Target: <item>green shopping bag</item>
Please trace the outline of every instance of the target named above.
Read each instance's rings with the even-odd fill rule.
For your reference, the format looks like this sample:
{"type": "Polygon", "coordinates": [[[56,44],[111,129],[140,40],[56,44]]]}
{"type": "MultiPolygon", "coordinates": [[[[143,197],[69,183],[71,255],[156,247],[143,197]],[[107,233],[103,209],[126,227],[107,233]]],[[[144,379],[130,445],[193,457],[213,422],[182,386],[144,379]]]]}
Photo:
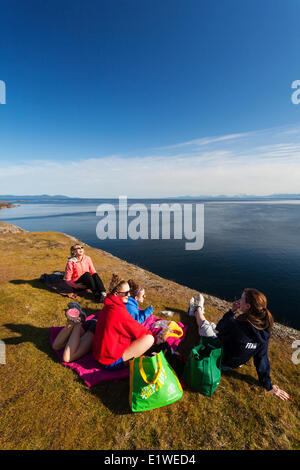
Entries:
{"type": "Polygon", "coordinates": [[[221,376],[221,370],[222,348],[219,339],[208,337],[201,337],[200,344],[194,348],[192,350],[184,368],[183,379],[192,390],[197,391],[207,396],[212,396],[220,382],[221,376]]]}
{"type": "Polygon", "coordinates": [[[175,373],[167,361],[162,351],[160,353],[150,357],[143,356],[139,358],[132,359],[130,362],[130,385],[129,400],[132,411],[136,412],[140,411],[144,411],[164,406],[172,403],[182,398],[183,394],[181,385],[175,373]]]}

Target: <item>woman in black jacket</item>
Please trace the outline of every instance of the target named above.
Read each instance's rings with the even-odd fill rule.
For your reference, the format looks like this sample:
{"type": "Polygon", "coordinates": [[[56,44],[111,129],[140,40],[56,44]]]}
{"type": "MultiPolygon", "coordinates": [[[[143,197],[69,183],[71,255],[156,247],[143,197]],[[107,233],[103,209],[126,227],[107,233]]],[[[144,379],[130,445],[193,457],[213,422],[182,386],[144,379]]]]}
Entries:
{"type": "Polygon", "coordinates": [[[231,308],[216,325],[207,321],[204,315],[204,298],[200,293],[195,306],[193,299],[191,299],[188,314],[195,316],[199,330],[199,336],[219,337],[223,347],[222,370],[228,370],[236,368],[247,362],[252,356],[256,368],[261,385],[271,394],[283,400],[289,400],[290,396],[276,385],[272,385],[270,375],[270,366],[268,356],[268,348],[271,330],[273,325],[273,318],[267,307],[267,299],[259,290],[246,288],[243,292],[240,301],[234,302],[231,308]],[[243,313],[235,318],[234,317],[237,310],[243,313]]]}

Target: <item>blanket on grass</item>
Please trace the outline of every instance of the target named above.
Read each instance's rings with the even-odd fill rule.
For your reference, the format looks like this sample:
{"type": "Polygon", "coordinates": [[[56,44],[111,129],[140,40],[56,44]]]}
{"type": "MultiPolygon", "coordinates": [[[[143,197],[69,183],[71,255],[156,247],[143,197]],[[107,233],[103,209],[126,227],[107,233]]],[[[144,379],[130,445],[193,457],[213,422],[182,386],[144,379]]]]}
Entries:
{"type": "MultiPolygon", "coordinates": [[[[100,365],[94,358],[91,352],[80,358],[74,362],[68,363],[62,361],[63,354],[63,350],[55,351],[55,352],[63,366],[68,367],[75,371],[78,374],[88,387],[95,385],[103,381],[113,380],[117,381],[121,379],[129,377],[129,367],[116,371],[112,371],[101,369],[100,365]]],[[[176,351],[179,345],[186,335],[187,326],[179,322],[177,323],[182,329],[184,333],[182,337],[178,338],[172,337],[167,338],[166,343],[173,353],[176,351]]],[[[153,314],[142,324],[152,333],[155,338],[159,335],[161,328],[155,328],[154,326],[157,321],[164,320],[156,318],[153,314]]],[[[56,337],[63,327],[50,327],[50,344],[52,345],[56,337]]],[[[92,319],[96,315],[90,315],[86,320],[92,319]]]]}
{"type": "Polygon", "coordinates": [[[89,290],[76,290],[69,286],[64,279],[64,272],[59,271],[55,271],[50,274],[45,273],[40,276],[39,281],[43,282],[50,288],[54,290],[58,293],[64,296],[74,299],[78,298],[80,296],[84,296],[89,290]]]}
{"type": "MultiPolygon", "coordinates": [[[[121,379],[129,377],[129,367],[119,370],[115,371],[111,371],[107,370],[101,368],[99,364],[94,358],[91,352],[79,359],[74,362],[66,363],[62,361],[63,350],[55,351],[62,365],[70,368],[76,372],[85,383],[89,387],[90,387],[104,381],[113,380],[117,381],[121,379]]],[[[59,332],[63,327],[50,327],[50,344],[53,344],[54,340],[59,332]]],[[[86,318],[89,319],[93,318],[93,316],[86,318]]]]}

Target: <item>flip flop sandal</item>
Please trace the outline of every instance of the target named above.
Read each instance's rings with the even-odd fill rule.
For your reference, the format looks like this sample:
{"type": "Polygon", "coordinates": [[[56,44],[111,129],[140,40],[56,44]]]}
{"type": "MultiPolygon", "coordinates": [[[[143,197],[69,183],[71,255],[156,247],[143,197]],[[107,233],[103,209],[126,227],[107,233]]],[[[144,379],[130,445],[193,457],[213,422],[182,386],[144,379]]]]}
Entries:
{"type": "Polygon", "coordinates": [[[75,323],[79,323],[81,322],[81,318],[79,310],[75,308],[71,308],[70,310],[69,308],[65,314],[68,321],[69,322],[75,323]]]}
{"type": "Polygon", "coordinates": [[[81,321],[85,321],[87,317],[86,313],[82,310],[80,304],[76,302],[69,302],[68,305],[69,309],[77,309],[79,311],[80,315],[81,321]]]}

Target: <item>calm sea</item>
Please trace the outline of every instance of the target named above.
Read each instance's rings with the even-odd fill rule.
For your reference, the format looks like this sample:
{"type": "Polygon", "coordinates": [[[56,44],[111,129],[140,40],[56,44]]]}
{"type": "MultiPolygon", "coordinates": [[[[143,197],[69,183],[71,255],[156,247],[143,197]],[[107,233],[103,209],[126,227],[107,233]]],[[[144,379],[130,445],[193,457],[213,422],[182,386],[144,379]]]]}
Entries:
{"type": "MultiPolygon", "coordinates": [[[[299,302],[300,262],[299,238],[300,234],[300,201],[251,201],[253,202],[182,200],[166,201],[150,200],[128,201],[128,205],[138,202],[150,207],[151,203],[182,203],[197,204],[204,203],[204,247],[197,251],[185,251],[186,240],[98,240],[96,233],[96,227],[100,219],[96,214],[97,206],[103,202],[118,205],[118,200],[67,199],[44,201],[38,199],[30,202],[19,202],[20,206],[14,208],[1,210],[1,220],[17,225],[29,231],[59,231],[75,236],[91,246],[103,249],[127,261],[138,265],[165,278],[170,279],[194,289],[231,301],[240,297],[243,287],[254,287],[265,293],[269,302],[269,307],[276,320],[300,330],[299,302]]],[[[172,307],[166,298],[166,307],[172,307]]]]}

